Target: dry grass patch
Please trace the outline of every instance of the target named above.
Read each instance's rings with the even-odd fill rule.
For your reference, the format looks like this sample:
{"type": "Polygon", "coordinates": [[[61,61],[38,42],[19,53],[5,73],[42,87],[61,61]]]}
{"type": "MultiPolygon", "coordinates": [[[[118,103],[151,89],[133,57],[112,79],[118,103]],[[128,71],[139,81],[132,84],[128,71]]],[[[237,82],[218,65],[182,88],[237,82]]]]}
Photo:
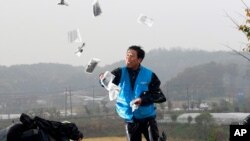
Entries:
{"type": "MultiPolygon", "coordinates": [[[[85,138],[81,141],[127,141],[126,137],[100,137],[98,138],[85,138]]],[[[192,141],[194,140],[189,140],[177,139],[173,140],[172,138],[171,138],[166,141],[192,141]]],[[[146,141],[143,137],[143,140],[141,141],[146,141]]]]}
{"type": "Polygon", "coordinates": [[[127,141],[126,138],[127,137],[102,137],[98,138],[84,138],[83,141],[127,141]]]}

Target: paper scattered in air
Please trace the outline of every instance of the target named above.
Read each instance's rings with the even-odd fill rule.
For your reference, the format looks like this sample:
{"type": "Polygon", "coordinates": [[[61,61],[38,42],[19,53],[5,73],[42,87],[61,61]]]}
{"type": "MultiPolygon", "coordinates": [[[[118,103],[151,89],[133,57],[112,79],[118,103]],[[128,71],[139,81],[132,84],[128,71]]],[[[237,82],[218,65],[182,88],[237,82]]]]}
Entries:
{"type": "Polygon", "coordinates": [[[79,58],[81,56],[83,51],[83,46],[84,48],[85,44],[84,42],[82,45],[78,47],[76,53],[75,51],[75,56],[76,54],[79,58]]]}
{"type": "Polygon", "coordinates": [[[93,5],[93,12],[95,17],[101,15],[102,11],[100,7],[99,1],[98,0],[94,0],[93,5]]]}
{"type": "Polygon", "coordinates": [[[110,101],[112,101],[117,98],[118,95],[120,91],[120,87],[112,83],[112,81],[113,81],[115,77],[111,72],[107,71],[103,74],[102,80],[101,78],[101,83],[104,87],[105,89],[109,91],[109,97],[110,101]]]}
{"type": "Polygon", "coordinates": [[[96,58],[92,58],[89,62],[86,68],[86,72],[91,73],[93,72],[97,65],[100,61],[100,59],[96,58]]]}
{"type": "Polygon", "coordinates": [[[76,30],[69,31],[68,34],[68,39],[70,43],[78,43],[82,42],[82,40],[79,29],[74,29],[76,30]]]}
{"type": "Polygon", "coordinates": [[[64,1],[66,0],[60,0],[60,4],[59,2],[58,5],[63,5],[68,6],[68,3],[64,1]]]}
{"type": "Polygon", "coordinates": [[[149,17],[142,14],[141,13],[137,20],[138,23],[147,25],[148,27],[152,27],[152,26],[154,22],[155,21],[151,18],[149,18],[149,17]]]}

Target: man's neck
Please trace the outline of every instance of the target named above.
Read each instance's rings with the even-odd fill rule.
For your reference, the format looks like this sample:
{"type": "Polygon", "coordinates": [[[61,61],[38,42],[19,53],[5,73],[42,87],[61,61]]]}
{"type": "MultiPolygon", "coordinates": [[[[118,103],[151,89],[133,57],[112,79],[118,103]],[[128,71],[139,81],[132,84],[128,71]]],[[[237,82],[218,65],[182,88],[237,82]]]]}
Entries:
{"type": "Polygon", "coordinates": [[[139,69],[140,67],[140,65],[137,65],[139,66],[132,68],[130,68],[126,67],[129,69],[135,71],[139,69]]]}

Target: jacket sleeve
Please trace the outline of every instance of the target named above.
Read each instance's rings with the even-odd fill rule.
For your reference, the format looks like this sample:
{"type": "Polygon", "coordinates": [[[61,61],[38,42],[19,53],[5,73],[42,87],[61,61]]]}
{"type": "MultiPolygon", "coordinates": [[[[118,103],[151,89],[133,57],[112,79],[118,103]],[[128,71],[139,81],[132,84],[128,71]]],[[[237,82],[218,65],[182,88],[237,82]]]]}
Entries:
{"type": "Polygon", "coordinates": [[[120,83],[121,75],[122,71],[121,68],[117,68],[112,71],[111,72],[114,76],[115,74],[115,77],[113,81],[114,84],[117,85],[120,83]]]}
{"type": "Polygon", "coordinates": [[[162,91],[161,92],[160,86],[161,82],[160,81],[156,75],[157,74],[153,73],[150,84],[149,85],[148,91],[143,92],[140,97],[142,100],[142,101],[141,105],[144,106],[154,103],[162,103],[166,101],[166,98],[162,91]]]}

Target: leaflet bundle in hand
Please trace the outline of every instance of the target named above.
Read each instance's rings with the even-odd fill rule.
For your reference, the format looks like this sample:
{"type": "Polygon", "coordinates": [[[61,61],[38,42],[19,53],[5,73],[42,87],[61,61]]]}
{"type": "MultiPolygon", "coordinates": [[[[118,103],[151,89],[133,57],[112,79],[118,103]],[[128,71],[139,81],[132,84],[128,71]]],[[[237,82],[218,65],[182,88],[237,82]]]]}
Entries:
{"type": "Polygon", "coordinates": [[[117,98],[118,95],[120,91],[120,87],[112,83],[112,81],[113,81],[115,77],[111,72],[107,71],[106,71],[101,79],[101,83],[104,87],[105,89],[109,91],[109,95],[110,101],[111,101],[117,98]]]}

